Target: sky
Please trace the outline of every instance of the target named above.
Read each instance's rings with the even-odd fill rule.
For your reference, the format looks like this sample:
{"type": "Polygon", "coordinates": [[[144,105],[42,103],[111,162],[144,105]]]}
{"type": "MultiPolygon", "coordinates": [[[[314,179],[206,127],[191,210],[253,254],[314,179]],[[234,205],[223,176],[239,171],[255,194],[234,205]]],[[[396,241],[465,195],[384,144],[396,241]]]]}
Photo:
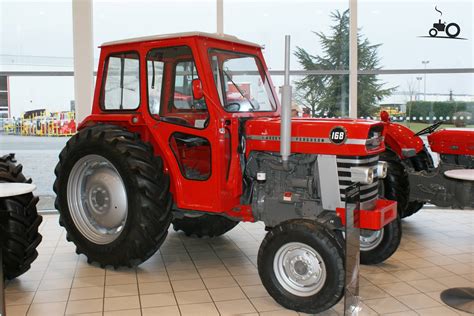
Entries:
{"type": "MultiPolygon", "coordinates": [[[[427,0],[410,1],[402,0],[358,0],[358,24],[361,32],[372,44],[382,44],[379,48],[380,66],[385,69],[423,68],[421,60],[429,60],[428,68],[474,68],[474,1],[468,0],[433,1],[427,0]],[[460,39],[426,38],[428,31],[439,18],[448,23],[457,22],[461,28],[460,39]],[[435,11],[435,5],[442,13],[435,11]]],[[[314,55],[322,54],[321,46],[313,32],[328,33],[331,23],[330,14],[336,10],[342,11],[348,8],[348,0],[252,0],[224,0],[224,32],[265,45],[264,55],[271,70],[283,69],[284,51],[284,35],[291,34],[292,50],[302,46],[314,55]]],[[[44,1],[0,0],[0,70],[72,70],[72,14],[71,1],[44,1]]],[[[94,46],[98,47],[102,42],[138,36],[189,31],[215,32],[216,28],[216,16],[215,0],[98,1],[94,0],[94,46]]],[[[73,78],[10,78],[12,112],[17,115],[24,110],[47,106],[53,109],[66,109],[73,97],[73,78]]],[[[449,93],[474,95],[474,74],[427,75],[427,93],[449,93]]],[[[424,87],[417,79],[417,75],[380,76],[388,87],[396,87],[400,91],[406,91],[409,82],[420,90],[424,87]]],[[[302,69],[293,56],[290,64],[292,69],[302,69]]],[[[274,82],[278,85],[283,78],[274,78],[274,82]]],[[[97,59],[100,51],[97,47],[94,52],[97,59]]]]}

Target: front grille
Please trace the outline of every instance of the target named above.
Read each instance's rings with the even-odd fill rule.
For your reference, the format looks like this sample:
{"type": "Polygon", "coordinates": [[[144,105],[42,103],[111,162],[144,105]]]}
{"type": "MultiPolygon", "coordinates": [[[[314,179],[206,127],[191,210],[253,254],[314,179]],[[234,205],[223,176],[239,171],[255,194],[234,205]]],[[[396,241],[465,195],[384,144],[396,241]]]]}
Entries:
{"type": "MultiPolygon", "coordinates": [[[[337,164],[339,184],[340,191],[341,201],[345,202],[345,190],[348,186],[352,184],[351,179],[350,167],[372,167],[376,168],[378,163],[379,158],[378,155],[373,155],[371,156],[337,156],[337,164]]],[[[360,202],[363,203],[376,200],[378,197],[378,176],[375,172],[374,176],[374,180],[372,184],[365,184],[360,186],[360,202]]]]}

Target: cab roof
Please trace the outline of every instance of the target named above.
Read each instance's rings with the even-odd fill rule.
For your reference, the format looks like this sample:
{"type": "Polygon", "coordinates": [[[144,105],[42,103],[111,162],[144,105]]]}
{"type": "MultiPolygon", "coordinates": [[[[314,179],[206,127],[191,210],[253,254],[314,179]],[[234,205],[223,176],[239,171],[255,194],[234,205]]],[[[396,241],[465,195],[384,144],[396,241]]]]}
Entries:
{"type": "Polygon", "coordinates": [[[235,36],[226,34],[211,33],[201,32],[184,32],[180,33],[175,33],[158,35],[154,35],[141,37],[131,38],[115,41],[106,42],[101,45],[101,47],[108,46],[123,44],[131,43],[144,42],[154,41],[167,39],[178,38],[193,37],[197,37],[210,38],[229,42],[236,43],[262,48],[262,46],[258,44],[240,39],[235,36]]]}

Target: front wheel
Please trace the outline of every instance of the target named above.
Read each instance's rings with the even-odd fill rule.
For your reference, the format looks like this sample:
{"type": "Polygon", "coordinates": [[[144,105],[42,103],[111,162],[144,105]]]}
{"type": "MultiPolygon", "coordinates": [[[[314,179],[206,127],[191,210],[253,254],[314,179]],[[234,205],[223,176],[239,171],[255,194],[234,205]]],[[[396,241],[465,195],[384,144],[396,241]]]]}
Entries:
{"type": "Polygon", "coordinates": [[[338,302],[343,295],[344,281],[344,264],[343,255],[344,251],[333,232],[314,221],[298,219],[283,222],[268,232],[260,247],[258,255],[258,266],[259,274],[263,284],[270,295],[280,304],[286,308],[305,313],[317,313],[327,310],[338,302]]]}
{"type": "Polygon", "coordinates": [[[438,32],[435,28],[433,28],[429,30],[429,35],[432,37],[436,37],[436,36],[438,32]]]}
{"type": "Polygon", "coordinates": [[[362,264],[377,264],[382,262],[389,258],[398,249],[401,239],[401,220],[397,218],[381,229],[376,231],[361,229],[360,232],[360,260],[362,264]]]}

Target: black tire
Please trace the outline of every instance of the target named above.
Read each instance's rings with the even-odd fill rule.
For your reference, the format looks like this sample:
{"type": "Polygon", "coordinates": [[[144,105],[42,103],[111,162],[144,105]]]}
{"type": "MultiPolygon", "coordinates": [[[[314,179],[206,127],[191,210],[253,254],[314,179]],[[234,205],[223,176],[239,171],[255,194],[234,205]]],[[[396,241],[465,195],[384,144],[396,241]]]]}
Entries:
{"type": "Polygon", "coordinates": [[[387,199],[397,201],[397,211],[400,218],[405,217],[405,211],[408,205],[410,189],[407,170],[397,155],[389,149],[388,149],[380,155],[380,161],[387,161],[387,175],[380,184],[383,185],[383,196],[387,199]]]}
{"type": "MultiPolygon", "coordinates": [[[[42,221],[42,217],[37,212],[36,205],[39,199],[31,193],[27,193],[22,195],[4,198],[0,198],[0,208],[2,215],[0,222],[0,232],[4,241],[2,250],[3,258],[3,270],[5,278],[12,279],[21,275],[30,269],[32,262],[37,258],[38,254],[36,249],[43,237],[38,233],[39,226],[42,221]]],[[[14,155],[11,154],[0,157],[0,182],[8,182],[31,183],[31,179],[26,179],[22,173],[22,164],[15,165],[14,155]]]]}
{"type": "Polygon", "coordinates": [[[429,30],[429,33],[430,37],[436,37],[436,36],[438,32],[435,28],[433,28],[429,30]]]}
{"type": "MultiPolygon", "coordinates": [[[[431,157],[426,148],[425,148],[416,155],[417,156],[404,160],[403,162],[416,171],[428,170],[429,168],[433,167],[433,161],[431,157]]],[[[425,202],[414,200],[416,201],[409,201],[403,213],[403,218],[410,216],[414,214],[420,210],[425,204],[425,202]]]]}
{"type": "Polygon", "coordinates": [[[401,220],[398,217],[390,223],[384,227],[382,231],[383,235],[379,244],[375,248],[365,251],[363,251],[361,247],[360,256],[360,262],[363,264],[370,265],[377,264],[383,262],[393,255],[398,248],[401,240],[402,234],[401,220]]]}
{"type": "Polygon", "coordinates": [[[446,33],[450,38],[454,38],[458,36],[459,35],[461,30],[458,24],[454,23],[449,23],[446,27],[446,33]],[[457,31],[453,33],[449,32],[450,27],[454,27],[456,30],[457,31]]]}
{"type": "MultiPolygon", "coordinates": [[[[402,229],[400,219],[408,204],[409,192],[409,188],[408,175],[405,167],[395,153],[388,149],[380,156],[380,161],[387,161],[387,176],[381,182],[383,197],[387,199],[397,201],[397,218],[383,228],[379,236],[373,244],[364,250],[361,243],[360,259],[362,264],[377,264],[386,260],[398,249],[402,235],[402,229]]],[[[365,231],[360,233],[363,235],[371,232],[365,231]]]]}
{"type": "Polygon", "coordinates": [[[310,314],[318,313],[327,310],[336,304],[341,298],[343,294],[345,273],[344,268],[344,251],[333,232],[312,220],[295,219],[284,222],[271,229],[267,234],[260,247],[258,255],[258,269],[261,280],[268,293],[281,305],[289,309],[310,314]],[[321,289],[316,293],[309,296],[297,295],[290,292],[280,283],[274,270],[274,259],[279,249],[283,246],[292,242],[302,243],[311,247],[322,257],[326,270],[326,279],[321,289]]]}
{"type": "Polygon", "coordinates": [[[234,228],[238,223],[223,216],[217,215],[210,215],[206,214],[198,217],[190,217],[176,218],[172,220],[174,231],[183,231],[186,236],[195,236],[199,238],[206,237],[216,237],[224,234],[234,228]]]}
{"type": "Polygon", "coordinates": [[[168,228],[172,219],[171,208],[172,200],[169,191],[169,178],[163,171],[163,164],[161,158],[154,156],[152,146],[140,140],[139,135],[119,126],[100,124],[82,130],[70,139],[60,154],[60,160],[55,170],[56,178],[54,189],[57,195],[55,205],[60,214],[60,225],[64,226],[67,232],[67,239],[75,244],[77,253],[86,255],[89,263],[97,262],[103,267],[110,265],[116,268],[120,266],[132,267],[145,261],[157,251],[167,236],[168,228]],[[73,167],[79,159],[91,154],[103,157],[113,164],[122,179],[126,191],[127,205],[127,216],[121,232],[115,240],[105,244],[94,243],[80,232],[73,219],[69,208],[67,196],[68,178],[73,167]]]}

